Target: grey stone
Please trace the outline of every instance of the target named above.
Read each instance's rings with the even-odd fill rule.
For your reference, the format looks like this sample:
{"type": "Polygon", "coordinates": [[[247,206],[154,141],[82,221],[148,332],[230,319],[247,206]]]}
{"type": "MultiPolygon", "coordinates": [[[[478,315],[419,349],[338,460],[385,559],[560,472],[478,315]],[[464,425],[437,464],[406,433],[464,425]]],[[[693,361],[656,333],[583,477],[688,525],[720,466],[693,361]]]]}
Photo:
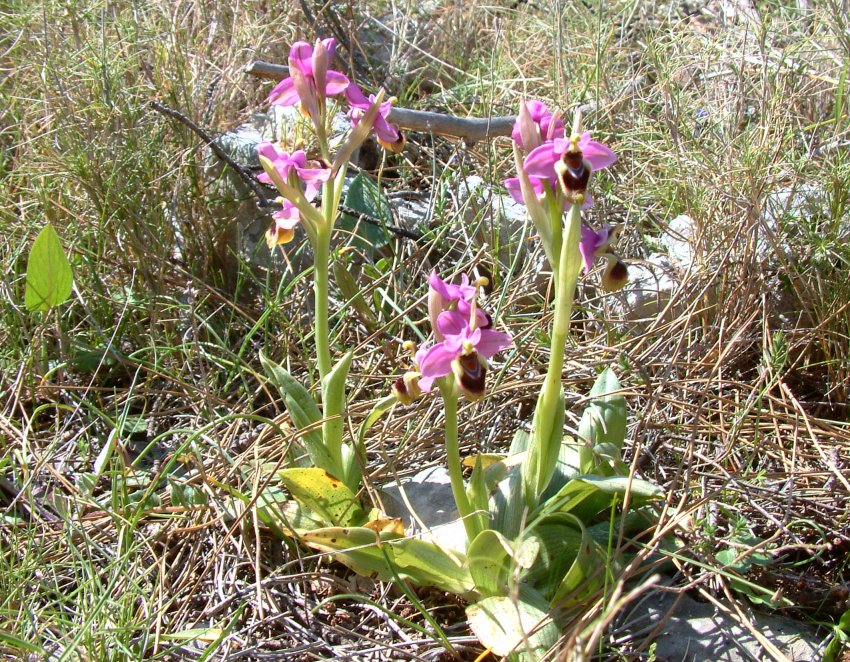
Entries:
{"type": "MultiPolygon", "coordinates": [[[[639,601],[622,618],[628,624],[614,634],[615,640],[629,640],[636,645],[669,614],[654,642],[656,659],[671,662],[702,662],[707,661],[744,662],[772,659],[749,631],[708,603],[701,603],[684,594],[676,605],[677,594],[655,591],[639,601]]],[[[820,660],[823,652],[824,640],[812,626],[781,616],[754,612],[747,615],[760,633],[790,659],[798,662],[820,660]]]]}
{"type": "Polygon", "coordinates": [[[384,511],[388,516],[401,518],[404,524],[406,534],[436,543],[445,548],[463,553],[466,549],[466,535],[463,523],[459,518],[451,488],[450,478],[446,468],[439,466],[422,470],[413,476],[389,484],[383,487],[382,492],[384,511]]]}

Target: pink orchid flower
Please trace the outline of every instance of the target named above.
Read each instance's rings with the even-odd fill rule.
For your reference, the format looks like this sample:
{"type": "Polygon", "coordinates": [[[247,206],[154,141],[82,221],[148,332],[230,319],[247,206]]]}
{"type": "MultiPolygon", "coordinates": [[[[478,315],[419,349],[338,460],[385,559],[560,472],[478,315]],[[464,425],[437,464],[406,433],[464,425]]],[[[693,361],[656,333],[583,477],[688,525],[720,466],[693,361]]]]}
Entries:
{"type": "Polygon", "coordinates": [[[519,147],[527,151],[531,151],[545,142],[564,137],[565,131],[564,124],[560,117],[550,112],[547,105],[537,100],[531,100],[520,104],[519,114],[512,131],[512,138],[519,147]]]}
{"type": "Polygon", "coordinates": [[[606,265],[601,281],[603,289],[608,292],[612,292],[622,289],[628,281],[628,268],[611,249],[611,245],[619,232],[606,223],[598,232],[585,225],[582,225],[579,249],[583,259],[585,272],[589,272],[593,267],[593,263],[598,256],[606,259],[606,265]]]}
{"type": "MultiPolygon", "coordinates": [[[[444,281],[437,275],[436,271],[432,271],[429,277],[429,294],[428,305],[430,321],[438,342],[444,339],[440,328],[439,317],[444,311],[455,310],[468,321],[472,308],[472,303],[476,294],[476,287],[470,284],[469,278],[465,273],[461,277],[461,284],[451,284],[444,281]]],[[[492,323],[488,315],[476,307],[476,325],[482,328],[489,328],[492,323]]]]}
{"type": "MultiPolygon", "coordinates": [[[[616,162],[617,158],[613,151],[605,145],[591,139],[591,134],[587,131],[575,140],[559,138],[544,143],[532,150],[523,162],[523,168],[538,198],[543,197],[547,183],[551,191],[563,190],[566,194],[565,199],[565,206],[573,201],[580,202],[583,209],[592,206],[593,198],[585,191],[591,172],[607,168],[616,162]],[[574,142],[578,151],[572,151],[574,142]]],[[[522,204],[526,204],[517,178],[509,178],[504,183],[512,198],[522,204]]]]}
{"type": "Polygon", "coordinates": [[[469,399],[475,400],[483,398],[488,359],[511,344],[512,340],[508,334],[489,329],[471,328],[466,317],[457,311],[445,311],[439,316],[438,325],[445,339],[424,351],[418,361],[420,371],[422,376],[419,380],[419,387],[424,391],[430,391],[435,380],[453,373],[456,379],[456,384],[469,399]]]}
{"type": "MultiPolygon", "coordinates": [[[[329,180],[331,172],[329,168],[308,168],[305,151],[299,150],[290,155],[272,143],[264,142],[257,145],[257,153],[270,160],[284,181],[292,181],[293,172],[296,179],[305,185],[305,196],[309,202],[313,200],[322,184],[329,180]]],[[[272,183],[272,178],[264,172],[258,175],[258,180],[264,183],[272,183]]]]}
{"type": "MultiPolygon", "coordinates": [[[[398,128],[389,122],[388,118],[392,108],[393,99],[380,104],[378,114],[374,120],[373,127],[379,144],[389,150],[398,153],[404,148],[404,139],[398,128]]],[[[360,88],[352,82],[345,90],[345,96],[351,108],[348,114],[352,123],[352,127],[356,127],[375,101],[376,97],[373,93],[367,98],[360,88]]]]}
{"type": "Polygon", "coordinates": [[[300,102],[303,110],[315,123],[319,122],[326,98],[342,94],[349,85],[349,80],[344,74],[328,68],[335,55],[335,39],[330,38],[316,41],[314,48],[307,42],[299,41],[292,45],[289,58],[290,76],[284,79],[274,87],[269,96],[269,101],[274,105],[292,106],[300,102]]]}
{"type": "Polygon", "coordinates": [[[280,198],[282,205],[282,210],[273,213],[274,225],[266,231],[266,241],[269,248],[291,242],[294,237],[294,231],[300,222],[300,213],[297,207],[292,203],[287,200],[280,198]]]}

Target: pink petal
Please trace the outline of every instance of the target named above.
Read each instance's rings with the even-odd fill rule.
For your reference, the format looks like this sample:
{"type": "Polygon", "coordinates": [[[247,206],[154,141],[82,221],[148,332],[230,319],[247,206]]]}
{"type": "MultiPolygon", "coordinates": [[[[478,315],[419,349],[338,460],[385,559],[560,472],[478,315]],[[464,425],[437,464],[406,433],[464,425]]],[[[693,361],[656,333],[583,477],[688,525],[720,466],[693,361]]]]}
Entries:
{"type": "Polygon", "coordinates": [[[286,154],[280,151],[272,142],[263,142],[258,144],[256,148],[258,155],[263,156],[269,160],[274,162],[280,158],[281,154],[286,154]]]}
{"type": "Polygon", "coordinates": [[[584,133],[579,142],[579,147],[583,153],[583,157],[589,161],[594,171],[603,169],[608,167],[617,161],[617,157],[615,153],[605,145],[596,141],[590,140],[590,133],[584,133]]]}
{"type": "Polygon", "coordinates": [[[424,392],[430,392],[434,382],[436,378],[430,377],[421,376],[418,381],[418,385],[420,389],[424,392]]]}
{"type": "Polygon", "coordinates": [[[289,57],[290,69],[294,67],[298,69],[304,76],[312,76],[313,72],[312,63],[313,48],[309,43],[302,41],[294,43],[291,48],[289,57]]]}
{"type": "Polygon", "coordinates": [[[294,228],[299,224],[300,218],[300,214],[298,208],[288,201],[284,201],[282,209],[274,213],[273,217],[277,226],[282,229],[286,230],[290,230],[294,228]]]}
{"type": "Polygon", "coordinates": [[[293,166],[300,171],[301,169],[305,168],[307,161],[306,153],[302,150],[296,150],[288,159],[288,165],[293,166]]]}
{"type": "Polygon", "coordinates": [[[349,79],[343,74],[333,70],[328,70],[325,77],[326,81],[325,90],[325,96],[335,96],[344,92],[350,84],[349,79]]]}
{"type": "Polygon", "coordinates": [[[400,136],[397,128],[386,120],[382,115],[378,115],[373,126],[375,133],[378,139],[385,143],[394,143],[399,140],[400,136]]]}
{"type": "Polygon", "coordinates": [[[326,38],[321,41],[326,50],[329,63],[333,62],[335,55],[335,38],[326,38]]]}
{"type": "Polygon", "coordinates": [[[312,71],[313,77],[317,90],[323,90],[325,87],[326,74],[329,67],[329,60],[327,50],[323,41],[317,40],[312,54],[311,61],[312,71]]]}
{"type": "Polygon", "coordinates": [[[469,315],[464,315],[460,312],[454,311],[445,311],[438,316],[437,325],[439,331],[444,337],[460,335],[468,326],[469,315]]]}
{"type": "MultiPolygon", "coordinates": [[[[524,196],[523,196],[519,178],[509,178],[503,182],[512,198],[517,202],[521,204],[525,204],[524,196]]],[[[529,180],[533,190],[538,198],[542,197],[544,193],[544,181],[538,177],[530,176],[529,180]]]]}
{"type": "Polygon", "coordinates": [[[269,94],[268,101],[274,105],[287,106],[295,105],[299,100],[292,77],[287,77],[275,86],[269,94]]]}
{"type": "Polygon", "coordinates": [[[521,186],[519,178],[514,177],[504,180],[503,184],[504,184],[509,194],[516,203],[525,204],[524,198],[523,198],[521,186]]]}
{"type": "Polygon", "coordinates": [[[599,254],[604,251],[608,244],[610,233],[610,226],[606,224],[598,232],[584,225],[581,228],[581,237],[579,245],[579,249],[584,262],[585,271],[588,272],[592,269],[594,261],[599,254]]]}
{"type": "Polygon", "coordinates": [[[561,153],[556,151],[557,140],[551,143],[545,143],[536,148],[526,157],[523,167],[524,171],[528,174],[548,180],[554,180],[556,176],[554,165],[556,161],[560,159],[561,153]]]}
{"type": "Polygon", "coordinates": [[[420,364],[420,371],[424,377],[435,379],[450,374],[452,370],[451,363],[458,354],[446,348],[445,342],[437,344],[430,348],[423,358],[420,364]]]}
{"type": "Polygon", "coordinates": [[[489,329],[477,329],[480,333],[480,338],[475,346],[477,352],[486,358],[490,358],[503,349],[509,346],[512,342],[511,336],[505,333],[489,329]]]}
{"type": "Polygon", "coordinates": [[[318,104],[318,100],[314,82],[310,74],[306,74],[298,69],[294,64],[294,60],[290,60],[290,68],[292,80],[303,110],[305,110],[315,124],[319,121],[318,104]]]}
{"type": "Polygon", "coordinates": [[[368,99],[356,83],[350,83],[345,90],[345,95],[346,99],[351,106],[364,110],[367,110],[371,105],[368,99]]]}

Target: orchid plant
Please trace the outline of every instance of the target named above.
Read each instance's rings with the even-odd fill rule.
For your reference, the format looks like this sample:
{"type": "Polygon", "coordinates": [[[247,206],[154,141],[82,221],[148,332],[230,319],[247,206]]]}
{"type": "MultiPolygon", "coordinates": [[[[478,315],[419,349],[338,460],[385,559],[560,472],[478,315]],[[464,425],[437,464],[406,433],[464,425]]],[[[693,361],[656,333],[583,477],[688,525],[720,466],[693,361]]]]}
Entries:
{"type": "Polygon", "coordinates": [[[504,182],[512,197],[525,204],[553,271],[555,302],[549,363],[529,432],[518,430],[508,456],[481,454],[465,459],[460,456],[458,409],[461,399],[475,401],[485,397],[489,362],[513,343],[479,304],[477,293],[487,280],[448,282],[434,272],[429,277],[428,313],[434,340],[418,348],[406,343],[413,364],[363,422],[356,439],[345,441],[345,382],[352,359],[350,352],[333,365],[328,324],[328,301],[330,248],[349,158],[371,131],[385,149],[400,150],[405,140],[389,119],[391,104],[381,91],[368,97],[342,73],[331,69],[335,43],[328,39],[292,45],[288,76],[270,92],[271,104],[299,105],[317,136],[319,156],[312,162],[303,150],[289,151],[269,142],[258,146],[263,181],[274,185],[282,197],[266,239],[270,247],[290,243],[299,227],[312,245],[314,260],[315,332],[320,401],[280,366],[262,355],[266,370],[281,391],[309,460],[275,472],[285,493],[276,487],[256,501],[263,520],[315,550],[327,553],[358,573],[440,587],[469,599],[468,622],[483,643],[496,654],[536,659],[557,640],[562,619],[607,582],[616,564],[600,542],[609,540],[612,523],[627,532],[645,525],[652,513],[645,504],[661,495],[659,488],[630,476],[620,456],[626,428],[625,400],[611,370],[601,372],[575,435],[564,435],[565,403],[562,379],[573,301],[580,272],[592,270],[596,259],[606,260],[601,285],[607,292],[623,286],[628,271],[611,247],[618,232],[607,225],[597,229],[582,220],[582,211],[594,202],[588,189],[592,173],[615,164],[616,154],[581,131],[578,115],[567,138],[563,120],[539,101],[522,102],[512,137],[518,176],[504,182]],[[364,439],[369,427],[398,402],[412,407],[419,398],[436,391],[443,400],[447,461],[451,487],[467,540],[462,549],[449,549],[435,541],[407,536],[400,520],[390,518],[360,496],[364,439]],[[335,155],[330,152],[327,129],[333,101],[348,104],[352,130],[335,155]],[[469,481],[464,480],[463,465],[473,467],[469,481]],[[632,507],[628,513],[617,507],[626,499],[632,507]]]}

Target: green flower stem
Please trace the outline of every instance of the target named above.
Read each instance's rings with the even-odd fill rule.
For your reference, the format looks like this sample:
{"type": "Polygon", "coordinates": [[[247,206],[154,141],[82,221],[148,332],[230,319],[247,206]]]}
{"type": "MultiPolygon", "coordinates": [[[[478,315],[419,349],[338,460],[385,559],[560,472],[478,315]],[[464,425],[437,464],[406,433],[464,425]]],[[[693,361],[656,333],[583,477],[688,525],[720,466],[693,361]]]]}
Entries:
{"type": "MultiPolygon", "coordinates": [[[[554,408],[563,406],[561,396],[561,383],[566,346],[569,335],[570,321],[576,285],[581,263],[579,244],[581,233],[581,214],[579,205],[572,205],[558,256],[559,264],[556,271],[555,302],[555,311],[551,339],[550,360],[535,418],[541,428],[535,438],[549,441],[553,439],[553,422],[560,420],[560,413],[554,408]]],[[[537,484],[538,489],[541,494],[554,471],[554,466],[546,466],[547,458],[558,456],[539,449],[538,461],[543,462],[539,469],[537,484]]]]}
{"type": "Polygon", "coordinates": [[[328,315],[329,263],[329,232],[319,232],[314,248],[314,276],[315,312],[315,338],[320,379],[324,378],[331,370],[330,343],[328,315]]]}
{"type": "Polygon", "coordinates": [[[448,468],[453,495],[466,532],[468,541],[472,541],[478,533],[476,523],[477,518],[473,515],[473,511],[466,492],[463,479],[458,438],[458,421],[457,416],[458,398],[452,383],[439,386],[443,395],[445,414],[445,436],[448,468]]]}
{"type": "Polygon", "coordinates": [[[335,216],[335,210],[333,206],[335,181],[331,179],[323,185],[322,212],[325,220],[322,227],[317,228],[316,239],[313,247],[314,253],[315,330],[315,338],[320,379],[324,378],[331,370],[330,340],[328,304],[329,294],[329,272],[330,242],[335,216]]]}

